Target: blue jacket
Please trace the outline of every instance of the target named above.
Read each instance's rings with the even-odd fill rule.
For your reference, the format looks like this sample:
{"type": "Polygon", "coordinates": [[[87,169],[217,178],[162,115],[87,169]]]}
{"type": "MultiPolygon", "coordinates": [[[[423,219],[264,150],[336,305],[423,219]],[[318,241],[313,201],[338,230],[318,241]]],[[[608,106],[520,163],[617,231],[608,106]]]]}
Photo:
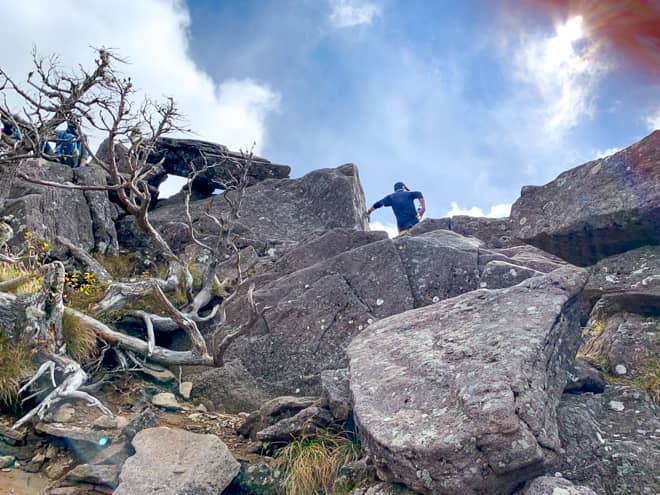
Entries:
{"type": "Polygon", "coordinates": [[[399,231],[406,230],[419,222],[415,205],[413,200],[423,198],[422,192],[417,191],[401,191],[392,193],[374,204],[372,208],[377,209],[383,206],[391,206],[397,219],[397,226],[399,231]]]}

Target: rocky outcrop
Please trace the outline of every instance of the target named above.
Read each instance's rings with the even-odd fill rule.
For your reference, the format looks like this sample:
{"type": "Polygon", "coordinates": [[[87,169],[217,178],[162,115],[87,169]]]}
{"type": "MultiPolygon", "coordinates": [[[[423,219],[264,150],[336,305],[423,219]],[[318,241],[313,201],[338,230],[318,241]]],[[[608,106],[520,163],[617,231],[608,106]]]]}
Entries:
{"type": "Polygon", "coordinates": [[[660,472],[657,468],[660,464],[660,418],[658,408],[644,393],[632,387],[612,385],[607,387],[603,394],[564,394],[558,408],[559,432],[564,451],[561,464],[555,468],[566,478],[575,483],[588,486],[597,493],[613,495],[644,494],[656,494],[660,485],[660,472]]]}
{"type": "Polygon", "coordinates": [[[225,445],[217,436],[208,434],[197,434],[165,427],[158,427],[143,430],[136,435],[132,442],[136,453],[125,462],[120,473],[120,483],[114,493],[116,495],[141,495],[149,493],[157,493],[165,495],[181,495],[186,494],[207,495],[216,495],[224,490],[238,473],[241,467],[233,457],[225,445]]]}
{"type": "MultiPolygon", "coordinates": [[[[320,394],[319,374],[325,370],[335,370],[346,366],[345,348],[353,337],[368,325],[382,318],[413,308],[427,305],[483,287],[507,287],[566,264],[529,245],[499,250],[485,250],[481,241],[445,230],[436,230],[417,236],[406,236],[393,240],[385,238],[383,233],[335,229],[318,236],[312,235],[310,240],[290,250],[265,271],[252,278],[257,288],[253,295],[259,307],[269,307],[245,336],[235,340],[227,354],[227,359],[237,359],[260,384],[262,389],[281,394],[301,393],[320,394]],[[506,270],[496,271],[498,263],[506,263],[506,270]]],[[[245,320],[246,295],[240,295],[227,307],[231,327],[235,328],[245,320]]],[[[241,385],[238,389],[258,390],[259,387],[241,385]]],[[[216,375],[216,371],[208,371],[205,376],[216,375]]],[[[203,389],[215,390],[214,385],[203,389]]]]}
{"type": "Polygon", "coordinates": [[[511,247],[523,244],[522,242],[514,238],[512,232],[510,218],[494,218],[463,216],[455,216],[450,218],[432,219],[425,219],[411,229],[409,235],[414,236],[439,229],[452,231],[461,235],[475,237],[483,242],[485,247],[498,249],[511,247]]]}
{"type": "MultiPolygon", "coordinates": [[[[62,237],[85,250],[113,254],[117,249],[117,238],[114,223],[116,216],[116,208],[109,202],[107,193],[99,191],[86,191],[39,185],[20,180],[15,180],[0,216],[14,216],[11,224],[15,235],[9,245],[20,248],[25,238],[25,233],[30,232],[30,239],[47,241],[51,248],[55,247],[57,236],[62,237]]],[[[90,185],[104,184],[101,170],[95,166],[75,169],[63,164],[41,160],[27,160],[21,164],[21,171],[27,175],[37,179],[65,184],[90,185]]]]}
{"type": "Polygon", "coordinates": [[[660,131],[656,131],[639,142],[613,155],[590,162],[560,174],[555,180],[541,187],[527,186],[522,189],[521,196],[514,204],[511,211],[512,228],[516,237],[573,263],[584,266],[593,264],[603,258],[645,245],[657,245],[660,241],[660,152],[660,131]]]}
{"type": "MultiPolygon", "coordinates": [[[[225,189],[224,183],[232,177],[237,175],[236,162],[245,163],[245,157],[240,153],[230,151],[226,146],[198,140],[166,138],[161,138],[154,152],[149,158],[150,163],[157,163],[162,161],[161,165],[168,174],[189,178],[194,166],[197,171],[211,166],[198,177],[194,186],[197,191],[206,192],[209,196],[216,188],[225,189]]],[[[285,165],[277,165],[263,158],[254,156],[248,175],[251,184],[268,179],[284,179],[289,177],[290,167],[285,165]]]]}
{"type": "Polygon", "coordinates": [[[442,302],[387,318],[372,325],[354,339],[348,349],[354,414],[362,444],[373,458],[382,478],[388,481],[401,482],[420,492],[437,494],[508,493],[520,482],[538,475],[558,460],[560,449],[555,410],[566,380],[566,370],[579,344],[577,295],[586,281],[586,271],[565,266],[546,275],[529,279],[511,288],[496,290],[477,290],[442,302]]]}
{"type": "MultiPolygon", "coordinates": [[[[316,231],[343,228],[366,230],[367,226],[365,215],[364,196],[360,183],[357,168],[351,164],[332,169],[323,169],[312,172],[299,179],[287,180],[266,180],[246,188],[240,214],[240,220],[233,230],[244,239],[239,245],[253,245],[262,255],[271,247],[284,244],[291,247],[303,241],[316,231]]],[[[150,219],[174,249],[181,250],[190,240],[186,219],[179,200],[171,198],[162,202],[150,215],[150,219]]],[[[191,202],[191,216],[202,238],[213,237],[217,231],[215,224],[204,215],[206,211],[219,216],[226,211],[227,205],[218,195],[191,202]]],[[[120,222],[120,241],[127,247],[140,247],[145,245],[143,235],[134,227],[132,219],[128,218],[120,222]]]]}

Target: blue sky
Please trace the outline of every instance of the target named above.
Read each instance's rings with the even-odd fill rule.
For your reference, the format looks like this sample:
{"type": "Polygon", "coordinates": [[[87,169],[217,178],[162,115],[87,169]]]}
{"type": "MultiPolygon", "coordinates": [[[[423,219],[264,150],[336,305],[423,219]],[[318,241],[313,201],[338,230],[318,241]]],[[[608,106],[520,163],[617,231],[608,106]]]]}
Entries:
{"type": "MultiPolygon", "coordinates": [[[[29,71],[29,51],[34,44],[42,53],[59,52],[64,63],[74,64],[89,56],[89,45],[114,47],[132,62],[126,70],[147,94],[175,96],[196,136],[244,149],[256,140],[258,153],[275,162],[291,165],[294,178],[315,169],[357,163],[368,204],[389,193],[398,179],[425,193],[428,216],[441,217],[449,213],[506,214],[506,207],[518,197],[521,185],[546,183],[565,170],[639,140],[660,125],[660,82],[652,75],[638,73],[621,63],[591,34],[587,16],[581,21],[577,12],[554,18],[514,7],[522,2],[479,0],[458,1],[386,0],[260,0],[118,1],[112,10],[102,1],[61,0],[57,12],[42,8],[48,3],[0,1],[9,36],[17,41],[15,50],[2,63],[18,75],[29,71]],[[67,24],[85,27],[73,38],[67,24]]],[[[377,211],[373,221],[393,226],[391,211],[377,211]]]]}

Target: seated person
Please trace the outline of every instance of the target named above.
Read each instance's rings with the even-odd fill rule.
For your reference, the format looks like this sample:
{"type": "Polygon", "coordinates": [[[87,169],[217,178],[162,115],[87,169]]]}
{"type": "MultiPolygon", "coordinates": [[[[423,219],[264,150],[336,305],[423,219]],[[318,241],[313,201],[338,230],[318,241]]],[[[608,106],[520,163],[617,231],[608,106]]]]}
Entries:
{"type": "Polygon", "coordinates": [[[60,130],[56,131],[54,137],[42,145],[42,151],[47,159],[57,161],[68,165],[75,168],[86,166],[89,159],[89,154],[85,146],[83,145],[79,136],[79,129],[77,123],[69,121],[66,130],[60,130]],[[55,143],[55,148],[50,143],[51,141],[55,143]]]}
{"type": "Polygon", "coordinates": [[[18,128],[10,119],[2,117],[2,128],[0,132],[0,138],[2,143],[11,145],[12,146],[18,141],[20,140],[20,132],[18,128]]]}

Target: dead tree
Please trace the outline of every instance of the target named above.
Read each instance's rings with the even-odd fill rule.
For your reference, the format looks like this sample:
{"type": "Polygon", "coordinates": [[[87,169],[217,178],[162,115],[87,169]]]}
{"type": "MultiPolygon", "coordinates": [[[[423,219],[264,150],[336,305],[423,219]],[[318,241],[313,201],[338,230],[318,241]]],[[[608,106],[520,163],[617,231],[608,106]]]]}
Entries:
{"type": "MultiPolygon", "coordinates": [[[[213,291],[216,269],[226,252],[235,252],[240,263],[233,227],[238,218],[253,156],[251,152],[243,155],[242,160],[232,160],[236,171],[225,184],[225,191],[221,198],[228,203],[228,213],[220,215],[205,214],[217,228],[213,243],[196,232],[191,218],[189,205],[192,182],[202,170],[194,171],[190,178],[186,203],[191,238],[208,256],[209,262],[204,268],[200,290],[193,294],[193,279],[186,260],[174,252],[149,219],[150,192],[147,182],[158,165],[148,161],[161,137],[179,128],[177,122],[179,115],[173,99],[158,104],[147,100],[137,106],[134,102],[135,92],[130,78],[123,77],[114,67],[122,61],[108,51],[100,49],[92,72],[67,73],[61,70],[54,58],[45,60],[34,57],[35,70],[28,77],[26,85],[18,84],[0,68],[0,88],[12,91],[22,104],[20,112],[14,112],[6,98],[0,104],[1,117],[17,127],[19,136],[15,141],[4,141],[0,150],[0,192],[0,209],[13,180],[23,180],[52,187],[114,191],[120,206],[135,219],[137,225],[149,240],[151,246],[168,264],[167,277],[128,282],[113,281],[89,315],[64,305],[62,301],[64,269],[58,261],[40,269],[58,279],[42,289],[52,299],[48,306],[56,308],[47,321],[34,321],[34,335],[41,337],[30,344],[39,348],[42,358],[37,373],[20,390],[25,391],[42,375],[50,372],[52,388],[39,404],[18,421],[18,426],[36,415],[40,417],[54,404],[63,400],[83,399],[105,412],[110,413],[98,400],[80,389],[89,378],[82,367],[68,354],[61,337],[62,316],[66,314],[94,332],[97,337],[115,350],[119,362],[126,362],[123,352],[132,353],[165,365],[211,365],[222,362],[222,355],[233,340],[249,326],[243,325],[236,329],[225,329],[225,308],[228,297],[219,302],[213,291]],[[45,181],[30,176],[20,169],[25,158],[43,157],[43,143],[60,124],[77,118],[79,125],[105,137],[108,154],[102,159],[91,152],[87,138],[81,133],[82,144],[108,176],[108,186],[76,185],[45,181]],[[140,338],[128,335],[100,321],[99,316],[111,310],[116,310],[147,295],[155,295],[167,312],[167,317],[133,309],[132,315],[142,321],[146,337],[140,338]],[[183,329],[191,343],[188,351],[176,351],[156,345],[155,332],[183,329]],[[225,335],[211,353],[197,324],[211,325],[215,318],[219,319],[211,333],[215,336],[225,335]],[[182,283],[188,300],[183,308],[177,308],[166,294],[181,285],[182,283]],[[42,350],[42,340],[48,344],[42,350]]],[[[95,260],[63,238],[60,242],[88,266],[94,266],[95,260]]],[[[254,302],[250,288],[248,320],[263,315],[254,302]]],[[[0,292],[0,309],[15,302],[13,295],[0,292]]],[[[239,285],[244,282],[238,265],[239,285]]],[[[29,339],[29,335],[23,334],[20,339],[29,339]]],[[[206,163],[205,168],[217,166],[206,163]]]]}

